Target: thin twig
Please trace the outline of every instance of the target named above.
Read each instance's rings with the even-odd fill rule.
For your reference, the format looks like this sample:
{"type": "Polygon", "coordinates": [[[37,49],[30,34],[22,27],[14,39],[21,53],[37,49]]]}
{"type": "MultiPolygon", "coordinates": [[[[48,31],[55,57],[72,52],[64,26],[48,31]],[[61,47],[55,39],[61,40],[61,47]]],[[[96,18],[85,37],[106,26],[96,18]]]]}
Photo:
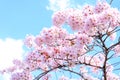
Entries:
{"type": "Polygon", "coordinates": [[[66,66],[64,65],[59,65],[59,66],[49,70],[44,72],[40,74],[36,77],[32,80],[38,80],[45,75],[50,72],[58,68],[61,68],[66,66]]]}
{"type": "Polygon", "coordinates": [[[109,4],[111,5],[113,1],[114,0],[111,0],[109,4]]]}

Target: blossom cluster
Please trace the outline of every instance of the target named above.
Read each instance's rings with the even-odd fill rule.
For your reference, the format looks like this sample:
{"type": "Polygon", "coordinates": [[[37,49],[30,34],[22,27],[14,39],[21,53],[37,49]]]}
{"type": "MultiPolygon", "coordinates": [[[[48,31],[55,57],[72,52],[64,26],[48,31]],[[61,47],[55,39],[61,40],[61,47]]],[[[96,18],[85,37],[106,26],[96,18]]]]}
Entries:
{"type": "Polygon", "coordinates": [[[98,3],[94,6],[88,5],[83,6],[82,10],[78,9],[68,9],[59,11],[55,13],[54,14],[52,18],[53,18],[53,25],[57,26],[58,27],[62,26],[65,22],[66,23],[74,30],[79,30],[79,31],[87,33],[88,35],[92,34],[91,35],[97,34],[95,33],[100,30],[101,32],[105,32],[108,28],[110,28],[114,29],[115,27],[120,25],[120,11],[119,13],[118,9],[114,8],[111,8],[109,4],[106,2],[96,2],[98,3]]]}
{"type": "MultiPolygon", "coordinates": [[[[96,2],[98,3],[94,6],[89,5],[85,5],[82,10],[76,9],[72,9],[72,8],[55,12],[52,17],[53,22],[53,26],[50,28],[44,28],[39,34],[35,36],[31,35],[27,35],[26,39],[24,41],[25,45],[30,48],[30,50],[23,61],[21,61],[17,60],[13,61],[14,65],[13,67],[2,71],[3,73],[6,72],[10,72],[11,74],[11,80],[32,80],[32,72],[39,69],[43,71],[43,72],[50,71],[48,70],[64,67],[74,67],[77,65],[75,64],[80,64],[89,65],[93,67],[92,69],[90,66],[90,70],[95,73],[95,72],[99,71],[98,67],[102,67],[104,63],[105,59],[105,55],[103,53],[99,53],[94,55],[87,55],[88,49],[89,44],[93,44],[95,36],[99,35],[98,32],[101,34],[105,34],[105,32],[108,36],[110,32],[108,29],[114,29],[118,26],[120,26],[120,12],[115,8],[110,7],[110,5],[106,2],[96,2]],[[70,33],[65,29],[61,26],[66,23],[73,29],[73,32],[75,29],[75,33],[70,33]]],[[[87,74],[87,70],[89,67],[88,68],[80,67],[79,72],[85,75],[82,76],[88,78],[91,80],[99,80],[98,78],[94,78],[91,74],[87,74]]],[[[110,78],[116,78],[112,80],[117,80],[119,80],[118,76],[114,74],[114,76],[109,76],[113,72],[106,74],[109,75],[108,80],[111,80],[110,78]]],[[[120,52],[120,46],[116,46],[114,50],[116,52],[120,52]]],[[[71,80],[68,78],[63,76],[58,80],[71,80]]],[[[50,76],[45,76],[47,77],[43,77],[43,80],[48,80],[50,76]]],[[[110,38],[115,36],[114,35],[110,36],[110,38]]],[[[90,50],[94,49],[95,48],[91,48],[90,50]]]]}

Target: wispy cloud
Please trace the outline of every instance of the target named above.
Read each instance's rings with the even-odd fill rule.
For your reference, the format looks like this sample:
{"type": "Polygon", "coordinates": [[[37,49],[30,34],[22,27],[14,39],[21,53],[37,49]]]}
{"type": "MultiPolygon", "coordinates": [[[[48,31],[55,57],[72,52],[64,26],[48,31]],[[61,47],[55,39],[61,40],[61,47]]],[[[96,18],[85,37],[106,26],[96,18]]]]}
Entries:
{"type": "MultiPolygon", "coordinates": [[[[14,59],[18,59],[21,60],[22,58],[22,56],[24,52],[23,48],[23,44],[22,40],[18,40],[10,38],[6,38],[5,40],[1,39],[0,40],[0,70],[4,69],[5,68],[9,67],[13,65],[12,62],[14,59]]],[[[9,76],[10,75],[7,74],[3,75],[4,80],[9,80],[9,76]]]]}
{"type": "Polygon", "coordinates": [[[47,7],[45,8],[48,10],[50,10],[54,12],[54,11],[61,10],[68,8],[72,8],[70,7],[74,8],[78,8],[80,9],[86,4],[93,4],[91,5],[95,4],[96,0],[88,1],[90,0],[49,0],[49,3],[47,7]]]}
{"type": "Polygon", "coordinates": [[[2,78],[2,80],[10,80],[10,74],[4,73],[6,74],[2,75],[0,79],[2,78]]]}
{"type": "Polygon", "coordinates": [[[62,10],[71,6],[72,6],[72,1],[68,0],[49,0],[49,4],[46,8],[49,10],[55,11],[60,10],[62,10]]]}

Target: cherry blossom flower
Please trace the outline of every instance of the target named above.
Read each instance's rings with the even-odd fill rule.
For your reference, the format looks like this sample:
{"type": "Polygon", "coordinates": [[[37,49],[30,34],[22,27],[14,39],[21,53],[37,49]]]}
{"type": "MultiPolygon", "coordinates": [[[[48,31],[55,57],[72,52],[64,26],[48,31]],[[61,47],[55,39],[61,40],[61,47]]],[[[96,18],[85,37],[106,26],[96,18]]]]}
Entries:
{"type": "Polygon", "coordinates": [[[95,7],[95,13],[101,13],[101,12],[110,8],[110,5],[106,2],[105,1],[103,2],[98,1],[95,7]]]}
{"type": "MultiPolygon", "coordinates": [[[[58,69],[62,69],[79,75],[80,77],[78,80],[82,80],[86,79],[93,80],[99,80],[99,76],[104,76],[102,80],[105,78],[109,80],[119,80],[120,78],[118,75],[113,72],[114,68],[109,62],[110,51],[115,51],[112,53],[118,57],[119,55],[120,57],[120,46],[119,42],[111,46],[107,46],[105,42],[109,38],[112,40],[116,40],[116,36],[117,36],[116,32],[113,32],[117,29],[119,31],[118,26],[120,26],[120,12],[115,8],[110,7],[110,6],[107,2],[103,1],[98,1],[95,6],[87,5],[83,6],[82,10],[70,8],[71,9],[62,10],[55,12],[52,17],[53,24],[54,25],[49,28],[43,28],[39,35],[34,36],[32,35],[27,35],[25,40],[24,41],[25,44],[30,50],[24,58],[24,60],[22,61],[15,59],[13,62],[13,66],[0,72],[4,74],[5,73],[10,73],[11,75],[11,80],[32,80],[33,78],[31,72],[36,71],[34,70],[39,70],[44,72],[37,76],[43,79],[41,80],[48,80],[53,76],[48,74],[48,73],[58,69]],[[72,29],[74,33],[67,32],[67,29],[62,27],[65,24],[69,25],[72,29]],[[78,68],[79,66],[79,71],[73,72],[74,68],[78,68]],[[99,71],[102,72],[98,75],[96,75],[99,71]]],[[[63,76],[59,77],[59,80],[76,80],[78,79],[70,79],[70,78],[66,76],[63,76]]],[[[113,57],[115,56],[110,56],[113,57]]]]}
{"type": "Polygon", "coordinates": [[[81,11],[79,10],[75,10],[75,11],[71,13],[68,17],[67,23],[69,23],[67,24],[71,26],[73,30],[82,30],[84,25],[83,16],[81,11]]]}
{"type": "Polygon", "coordinates": [[[24,44],[28,47],[32,47],[34,45],[33,41],[34,43],[33,39],[34,41],[34,36],[30,35],[27,35],[25,41],[24,39],[24,44]]]}
{"type": "Polygon", "coordinates": [[[22,71],[24,72],[13,73],[10,80],[32,80],[32,75],[28,72],[22,71]]]}
{"type": "Polygon", "coordinates": [[[55,13],[54,13],[53,17],[52,15],[53,25],[58,27],[65,23],[67,18],[67,14],[66,11],[59,11],[55,13]]]}

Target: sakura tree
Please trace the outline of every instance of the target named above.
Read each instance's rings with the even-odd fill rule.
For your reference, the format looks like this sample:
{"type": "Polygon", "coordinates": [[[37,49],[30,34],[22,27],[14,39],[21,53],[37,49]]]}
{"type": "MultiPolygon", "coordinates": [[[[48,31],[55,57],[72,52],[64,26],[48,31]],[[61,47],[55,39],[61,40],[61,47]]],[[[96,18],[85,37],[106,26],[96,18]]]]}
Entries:
{"type": "Polygon", "coordinates": [[[118,9],[116,8],[111,7],[107,2],[103,1],[98,1],[95,6],[90,5],[86,5],[81,9],[76,9],[71,8],[55,12],[52,17],[53,23],[52,27],[48,28],[43,28],[43,30],[37,35],[36,36],[32,35],[28,35],[24,41],[25,45],[29,48],[29,51],[25,57],[23,61],[17,60],[17,59],[13,61],[14,65],[14,66],[11,67],[0,72],[4,73],[8,73],[12,74],[10,80],[54,80],[54,78],[52,72],[56,72],[57,75],[61,74],[58,72],[64,72],[68,73],[69,72],[73,74],[71,75],[76,75],[78,76],[74,79],[68,75],[66,75],[58,76],[57,80],[120,80],[120,26],[120,13],[118,9]],[[68,29],[63,27],[64,24],[69,25],[73,31],[73,33],[68,31],[66,30],[68,29]],[[35,71],[39,71],[35,74],[34,73],[35,71]]]}

